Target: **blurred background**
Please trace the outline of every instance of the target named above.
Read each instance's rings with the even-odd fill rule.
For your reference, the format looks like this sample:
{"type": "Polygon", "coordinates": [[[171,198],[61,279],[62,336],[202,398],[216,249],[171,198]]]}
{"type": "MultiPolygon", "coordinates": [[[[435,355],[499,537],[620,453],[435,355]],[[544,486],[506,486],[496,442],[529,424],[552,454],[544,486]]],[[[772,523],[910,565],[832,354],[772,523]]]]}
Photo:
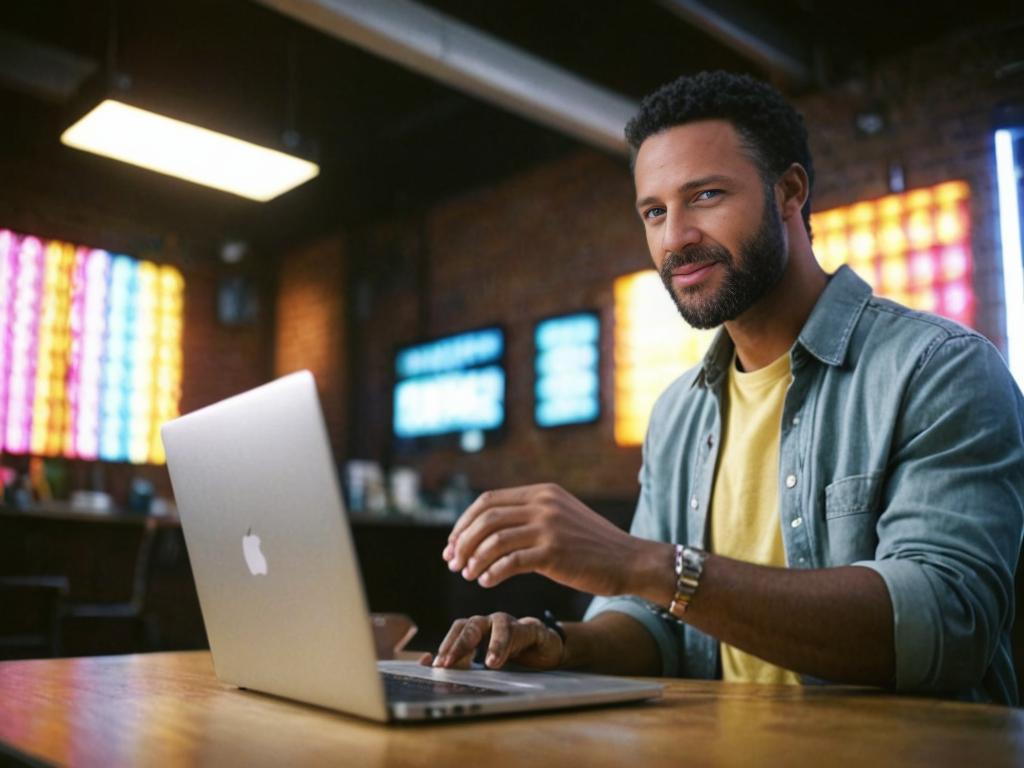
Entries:
{"type": "MultiPolygon", "coordinates": [[[[989,337],[1024,382],[1024,292],[1020,246],[1024,120],[1024,16],[1018,3],[633,0],[430,0],[182,0],[173,3],[36,0],[0,12],[0,658],[202,648],[206,641],[158,433],[161,422],[298,369],[314,371],[373,610],[406,612],[421,626],[415,647],[436,644],[454,617],[494,610],[578,617],[588,600],[536,577],[520,577],[488,592],[449,574],[439,556],[452,521],[481,489],[556,481],[619,525],[628,527],[635,501],[642,439],[652,401],[670,380],[699,360],[710,336],[683,326],[652,269],[636,214],[622,126],[645,93],[681,74],[716,68],[751,74],[777,84],[807,120],[817,175],[813,198],[815,251],[828,271],[849,263],[882,295],[956,319],[989,337]],[[113,146],[89,152],[78,147],[73,131],[109,101],[299,158],[306,179],[267,193],[194,182],[107,156],[174,145],[168,126],[99,129],[113,146]]],[[[220,165],[180,145],[187,179],[220,165]]]]}

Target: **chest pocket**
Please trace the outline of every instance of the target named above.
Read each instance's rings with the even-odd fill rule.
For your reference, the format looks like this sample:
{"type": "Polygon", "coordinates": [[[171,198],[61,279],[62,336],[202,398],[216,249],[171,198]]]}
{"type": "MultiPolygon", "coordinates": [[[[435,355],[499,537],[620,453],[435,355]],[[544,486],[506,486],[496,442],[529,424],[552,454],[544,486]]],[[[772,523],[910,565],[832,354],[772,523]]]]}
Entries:
{"type": "Polygon", "coordinates": [[[878,516],[882,476],[881,472],[844,478],[829,485],[825,490],[825,519],[828,538],[828,565],[835,566],[847,564],[860,560],[874,559],[878,542],[876,526],[878,516]]]}

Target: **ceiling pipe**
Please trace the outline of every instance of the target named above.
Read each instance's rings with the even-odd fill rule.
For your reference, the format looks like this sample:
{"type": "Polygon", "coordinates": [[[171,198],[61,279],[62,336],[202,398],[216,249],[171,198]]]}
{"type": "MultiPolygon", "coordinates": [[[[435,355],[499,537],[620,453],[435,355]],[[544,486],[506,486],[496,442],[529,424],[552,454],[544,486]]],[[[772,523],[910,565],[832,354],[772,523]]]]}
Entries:
{"type": "Polygon", "coordinates": [[[733,50],[763,66],[770,71],[781,75],[798,88],[811,82],[812,69],[801,49],[799,41],[785,31],[745,6],[718,0],[713,3],[706,0],[660,0],[662,5],[684,21],[698,28],[733,50]]]}
{"type": "Polygon", "coordinates": [[[264,5],[320,31],[452,87],[588,143],[619,154],[628,152],[622,130],[638,104],[432,9],[407,0],[257,0],[264,5]]]}

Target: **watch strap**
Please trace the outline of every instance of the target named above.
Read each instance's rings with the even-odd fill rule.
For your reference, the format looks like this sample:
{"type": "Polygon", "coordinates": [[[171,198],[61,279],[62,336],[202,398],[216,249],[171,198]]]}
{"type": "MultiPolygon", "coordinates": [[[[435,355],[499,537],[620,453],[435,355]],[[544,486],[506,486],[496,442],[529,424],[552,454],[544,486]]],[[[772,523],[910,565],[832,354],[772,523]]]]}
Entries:
{"type": "Polygon", "coordinates": [[[675,548],[675,571],[676,579],[675,592],[668,612],[677,619],[682,619],[699,585],[707,555],[704,551],[683,545],[677,544],[675,548]]]}

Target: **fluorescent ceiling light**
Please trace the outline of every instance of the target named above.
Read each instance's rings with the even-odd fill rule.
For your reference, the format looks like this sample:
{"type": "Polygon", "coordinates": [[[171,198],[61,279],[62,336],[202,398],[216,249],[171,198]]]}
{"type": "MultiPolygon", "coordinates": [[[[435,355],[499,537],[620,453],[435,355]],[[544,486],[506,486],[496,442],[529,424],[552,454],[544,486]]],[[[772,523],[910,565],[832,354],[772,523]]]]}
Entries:
{"type": "Polygon", "coordinates": [[[270,200],[318,175],[319,167],[313,163],[229,136],[112,100],[105,100],[62,134],[61,141],[66,145],[262,202],[270,200]]]}
{"type": "Polygon", "coordinates": [[[1008,130],[1000,130],[995,133],[995,141],[999,195],[1007,344],[1009,368],[1020,386],[1024,389],[1024,264],[1022,260],[1022,249],[1020,223],[1020,203],[1018,199],[1013,146],[1013,134],[1008,130]]]}

